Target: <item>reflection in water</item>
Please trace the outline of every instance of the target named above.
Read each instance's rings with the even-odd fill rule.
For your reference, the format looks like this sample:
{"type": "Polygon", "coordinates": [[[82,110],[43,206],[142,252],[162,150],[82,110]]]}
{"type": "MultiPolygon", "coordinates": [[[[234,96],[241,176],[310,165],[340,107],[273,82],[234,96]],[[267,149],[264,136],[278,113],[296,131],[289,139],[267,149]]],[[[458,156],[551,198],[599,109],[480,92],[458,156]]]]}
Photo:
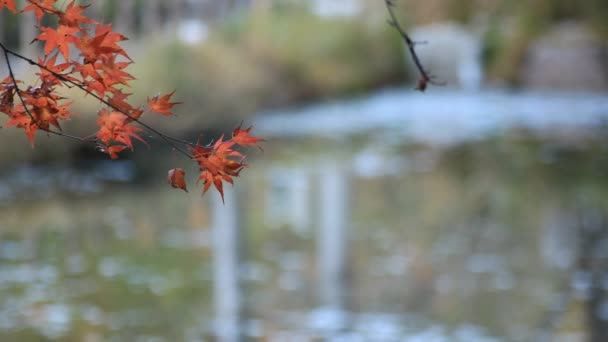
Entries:
{"type": "Polygon", "coordinates": [[[105,186],[112,183],[125,183],[132,182],[135,178],[135,166],[131,161],[121,160],[117,162],[107,161],[97,161],[83,168],[69,167],[62,165],[56,165],[38,166],[26,165],[4,171],[0,181],[0,205],[9,203],[16,199],[45,199],[52,198],[60,193],[69,193],[77,195],[85,195],[99,193],[104,190],[105,186]]]}
{"type": "Polygon", "coordinates": [[[218,197],[213,197],[213,243],[214,295],[216,316],[215,321],[215,328],[218,339],[224,342],[236,342],[241,340],[242,292],[239,276],[241,263],[240,258],[240,234],[242,227],[239,226],[239,209],[235,192],[228,187],[225,191],[225,200],[218,197]]]}
{"type": "Polygon", "coordinates": [[[324,308],[324,316],[321,322],[323,330],[330,333],[347,329],[350,291],[350,284],[348,280],[350,231],[351,227],[350,220],[349,190],[351,186],[348,171],[348,165],[339,165],[335,161],[322,164],[320,172],[320,220],[318,236],[318,257],[317,261],[320,275],[319,288],[321,303],[324,308]]]}
{"type": "MultiPolygon", "coordinates": [[[[245,338],[278,341],[309,340],[384,341],[606,341],[608,276],[607,135],[590,120],[568,130],[570,121],[555,121],[544,127],[540,114],[522,129],[515,124],[497,130],[495,114],[483,113],[486,118],[454,127],[491,127],[471,139],[429,142],[401,136],[421,125],[412,121],[338,136],[272,141],[235,189],[248,192],[227,192],[224,206],[211,194],[201,199],[164,188],[74,195],[58,186],[49,198],[20,196],[16,184],[23,184],[9,174],[0,182],[13,191],[0,208],[0,341],[74,340],[83,341],[212,341],[219,333],[240,332],[245,338]]],[[[103,190],[109,180],[95,179],[103,190]]],[[[47,173],[32,169],[25,175],[47,173]]]]}
{"type": "Polygon", "coordinates": [[[270,227],[277,228],[288,226],[294,229],[300,234],[306,234],[310,229],[311,222],[310,199],[310,171],[305,168],[283,168],[270,169],[268,173],[268,187],[265,191],[268,202],[264,209],[266,213],[266,224],[270,227]]]}

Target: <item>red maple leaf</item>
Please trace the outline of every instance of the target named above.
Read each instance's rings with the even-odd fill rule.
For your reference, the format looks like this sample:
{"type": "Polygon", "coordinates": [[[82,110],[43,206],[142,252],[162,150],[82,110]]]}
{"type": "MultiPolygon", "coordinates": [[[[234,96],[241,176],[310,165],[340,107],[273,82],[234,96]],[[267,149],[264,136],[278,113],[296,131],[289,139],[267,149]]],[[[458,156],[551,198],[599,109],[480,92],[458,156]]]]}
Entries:
{"type": "Polygon", "coordinates": [[[4,79],[0,85],[0,111],[10,116],[11,111],[12,113],[14,103],[14,99],[16,91],[15,83],[20,83],[21,81],[16,80],[13,84],[13,79],[9,76],[4,79]]]}
{"type": "Polygon", "coordinates": [[[104,55],[100,56],[99,63],[94,63],[95,68],[100,71],[100,74],[103,79],[103,83],[109,86],[117,84],[128,85],[128,81],[136,79],[132,75],[124,71],[122,71],[132,63],[130,62],[116,62],[117,55],[109,55],[104,55]]]}
{"type": "Polygon", "coordinates": [[[118,145],[112,145],[114,146],[110,146],[104,149],[109,155],[111,159],[118,159],[118,154],[127,148],[126,146],[118,145]]]}
{"type": "Polygon", "coordinates": [[[61,85],[63,80],[77,81],[77,80],[69,75],[69,71],[65,73],[64,72],[72,67],[72,63],[66,62],[67,63],[56,64],[58,52],[50,57],[48,57],[44,60],[38,56],[38,63],[40,66],[40,72],[35,74],[44,82],[49,83],[53,85],[61,85]]]}
{"type": "Polygon", "coordinates": [[[212,184],[220,194],[224,200],[223,185],[223,181],[233,184],[233,177],[238,177],[241,170],[247,166],[243,161],[244,157],[240,152],[232,149],[236,144],[232,141],[224,141],[222,136],[220,139],[210,146],[202,146],[198,145],[190,149],[193,153],[193,159],[197,161],[201,173],[198,179],[204,183],[203,194],[206,193],[212,184]]]}
{"type": "Polygon", "coordinates": [[[24,8],[22,12],[34,11],[35,15],[39,24],[45,12],[52,13],[54,14],[59,13],[53,8],[57,0],[27,0],[30,4],[24,8]]]}
{"type": "Polygon", "coordinates": [[[7,8],[11,11],[16,14],[17,12],[14,0],[0,0],[0,10],[6,7],[7,8]]]}
{"type": "Polygon", "coordinates": [[[127,124],[140,118],[144,111],[140,108],[133,107],[131,104],[126,101],[131,94],[122,92],[122,90],[118,89],[113,92],[111,97],[108,99],[108,103],[115,109],[126,116],[123,123],[127,124]]]}
{"type": "Polygon", "coordinates": [[[257,143],[265,141],[265,140],[248,134],[252,130],[253,126],[251,126],[246,129],[241,128],[242,124],[232,131],[232,141],[237,144],[243,146],[249,146],[254,145],[261,150],[263,149],[257,143]]]}
{"type": "Polygon", "coordinates": [[[84,6],[77,6],[74,0],[72,0],[67,6],[64,12],[58,12],[59,20],[59,24],[71,27],[77,27],[82,24],[91,24],[95,22],[87,17],[82,15],[82,12],[90,5],[84,6]]]}
{"type": "Polygon", "coordinates": [[[176,92],[174,91],[170,93],[163,96],[157,95],[151,98],[147,97],[147,101],[150,107],[150,110],[157,113],[165,115],[171,115],[173,114],[170,110],[174,105],[181,104],[181,102],[172,102],[174,103],[169,102],[170,98],[176,92]]]}
{"type": "Polygon", "coordinates": [[[45,55],[49,55],[56,47],[63,56],[66,61],[69,60],[69,43],[76,43],[79,39],[73,34],[80,31],[75,27],[71,27],[60,25],[56,30],[52,28],[48,27],[42,27],[39,29],[43,32],[36,38],[41,41],[46,41],[44,51],[45,55]]]}
{"type": "Polygon", "coordinates": [[[34,147],[34,141],[35,133],[38,127],[33,121],[31,117],[27,115],[25,111],[24,112],[22,108],[18,111],[16,111],[11,114],[12,119],[5,123],[5,126],[15,126],[19,128],[24,128],[27,136],[29,140],[32,147],[34,147]]]}
{"type": "Polygon", "coordinates": [[[83,32],[81,37],[76,44],[77,48],[81,51],[81,56],[84,57],[84,63],[94,63],[100,59],[102,55],[109,54],[118,54],[130,59],[124,50],[117,43],[128,39],[122,35],[111,31],[111,25],[107,25],[97,24],[96,27],[94,36],[90,38],[86,32],[83,32]]]}
{"type": "Polygon", "coordinates": [[[105,25],[101,24],[97,24],[95,27],[95,36],[103,36],[105,37],[102,45],[105,49],[110,50],[131,60],[127,53],[117,43],[128,40],[125,36],[119,33],[112,31],[112,24],[105,25]]]}
{"type": "Polygon", "coordinates": [[[144,143],[147,143],[139,135],[141,129],[130,125],[125,121],[126,117],[123,113],[113,112],[105,109],[100,111],[97,123],[100,127],[99,131],[96,134],[99,140],[103,142],[104,145],[109,146],[114,142],[122,144],[133,150],[133,144],[131,139],[134,138],[144,143]]]}
{"type": "Polygon", "coordinates": [[[179,188],[185,190],[183,191],[188,192],[186,184],[184,177],[185,177],[185,172],[183,169],[179,168],[175,168],[168,171],[167,180],[170,185],[175,188],[179,188]]]}

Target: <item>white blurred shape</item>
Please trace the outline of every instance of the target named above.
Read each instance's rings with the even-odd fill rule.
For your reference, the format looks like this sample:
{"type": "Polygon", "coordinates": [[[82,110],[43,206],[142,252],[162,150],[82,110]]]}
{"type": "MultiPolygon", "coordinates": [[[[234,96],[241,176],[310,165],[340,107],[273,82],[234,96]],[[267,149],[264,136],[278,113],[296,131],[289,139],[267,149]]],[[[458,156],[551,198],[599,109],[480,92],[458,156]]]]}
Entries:
{"type": "Polygon", "coordinates": [[[179,40],[189,45],[193,45],[204,42],[208,38],[209,32],[208,27],[203,21],[195,19],[186,19],[181,21],[178,27],[177,34],[179,40]]]}
{"type": "Polygon", "coordinates": [[[362,9],[362,5],[360,0],[315,0],[313,4],[313,10],[317,15],[325,17],[353,16],[354,16],[360,13],[362,9]]]}

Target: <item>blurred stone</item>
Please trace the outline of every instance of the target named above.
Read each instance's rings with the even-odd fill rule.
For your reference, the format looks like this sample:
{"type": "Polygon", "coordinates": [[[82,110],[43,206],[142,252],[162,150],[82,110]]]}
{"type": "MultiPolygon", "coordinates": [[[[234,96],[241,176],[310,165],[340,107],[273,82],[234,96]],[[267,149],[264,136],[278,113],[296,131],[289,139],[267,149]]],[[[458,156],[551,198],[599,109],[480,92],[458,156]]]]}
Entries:
{"type": "MultiPolygon", "coordinates": [[[[450,87],[458,87],[474,91],[480,87],[483,76],[480,56],[481,42],[478,36],[464,26],[453,22],[445,22],[419,27],[411,31],[411,38],[417,43],[416,50],[423,65],[430,74],[436,76],[437,81],[444,82],[450,87]]],[[[408,54],[408,64],[412,70],[413,74],[417,74],[415,67],[408,54]]]]}
{"type": "Polygon", "coordinates": [[[603,90],[608,88],[608,42],[598,38],[582,24],[573,22],[566,22],[556,26],[538,38],[531,46],[528,52],[528,57],[523,70],[522,81],[522,86],[535,88],[603,90]]]}

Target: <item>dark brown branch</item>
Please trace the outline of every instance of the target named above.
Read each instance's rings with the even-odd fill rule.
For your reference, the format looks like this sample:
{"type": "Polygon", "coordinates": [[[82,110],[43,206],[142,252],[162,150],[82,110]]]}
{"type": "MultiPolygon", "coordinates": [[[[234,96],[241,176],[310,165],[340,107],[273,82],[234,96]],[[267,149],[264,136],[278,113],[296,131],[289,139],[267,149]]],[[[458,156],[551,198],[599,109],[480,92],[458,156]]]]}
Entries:
{"type": "Polygon", "coordinates": [[[390,17],[388,24],[398,32],[406,44],[410,55],[419,73],[419,77],[416,89],[417,90],[424,92],[429,84],[438,86],[445,85],[445,83],[436,81],[433,75],[430,74],[424,67],[416,51],[415,47],[417,43],[413,41],[400,24],[394,12],[395,2],[397,0],[385,0],[385,4],[390,17]]]}

